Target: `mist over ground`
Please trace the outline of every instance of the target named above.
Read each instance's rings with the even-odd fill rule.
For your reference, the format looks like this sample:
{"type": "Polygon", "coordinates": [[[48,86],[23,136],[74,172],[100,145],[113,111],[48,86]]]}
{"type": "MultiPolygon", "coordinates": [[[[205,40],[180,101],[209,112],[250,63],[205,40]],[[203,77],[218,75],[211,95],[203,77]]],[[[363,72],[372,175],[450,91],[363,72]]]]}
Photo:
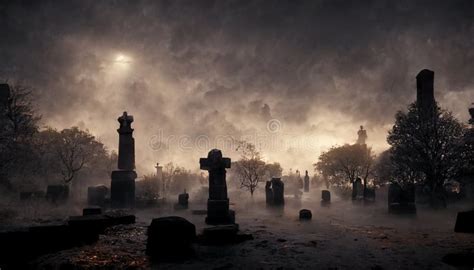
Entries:
{"type": "Polygon", "coordinates": [[[453,111],[456,117],[465,122],[468,118],[467,109],[474,96],[474,38],[474,3],[470,1],[130,1],[11,1],[0,3],[0,24],[4,34],[0,46],[0,79],[24,83],[35,88],[38,110],[43,116],[43,125],[64,128],[74,125],[88,129],[111,149],[117,149],[117,117],[125,110],[135,117],[136,163],[139,174],[153,172],[155,163],[172,161],[193,170],[198,170],[198,158],[206,155],[211,147],[221,147],[225,156],[238,157],[230,140],[243,138],[255,142],[268,162],[280,162],[285,169],[311,170],[320,153],[335,144],[354,143],[359,125],[364,125],[368,133],[368,144],[378,152],[387,148],[386,133],[393,123],[395,112],[415,100],[415,75],[425,67],[435,71],[435,97],[442,107],[453,111]]]}

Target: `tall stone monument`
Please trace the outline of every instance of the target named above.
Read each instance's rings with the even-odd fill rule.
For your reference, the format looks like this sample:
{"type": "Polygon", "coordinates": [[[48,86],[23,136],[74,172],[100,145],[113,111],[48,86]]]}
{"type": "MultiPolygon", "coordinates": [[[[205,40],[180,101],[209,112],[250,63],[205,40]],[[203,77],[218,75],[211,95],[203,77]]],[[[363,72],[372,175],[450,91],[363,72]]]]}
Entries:
{"type": "Polygon", "coordinates": [[[153,185],[155,190],[158,192],[161,188],[161,194],[164,198],[165,184],[163,180],[163,167],[158,163],[157,162],[155,167],[156,169],[156,180],[153,185]]]}
{"type": "Polygon", "coordinates": [[[364,129],[362,125],[361,124],[360,129],[357,134],[358,134],[357,144],[361,145],[365,145],[366,143],[367,137],[367,133],[365,129],[364,129]]]}
{"type": "Polygon", "coordinates": [[[304,181],[304,192],[309,192],[309,184],[310,180],[307,169],[305,172],[304,181]]]}
{"type": "Polygon", "coordinates": [[[418,107],[422,113],[424,117],[431,117],[433,110],[435,106],[434,89],[434,72],[428,69],[424,69],[420,71],[416,77],[417,85],[417,98],[416,103],[418,107]]]}
{"type": "Polygon", "coordinates": [[[208,210],[206,220],[206,224],[233,224],[235,221],[235,212],[229,209],[229,201],[227,193],[226,178],[226,168],[231,168],[231,162],[230,158],[223,158],[221,150],[213,149],[208,154],[207,158],[200,158],[200,169],[209,171],[209,196],[207,206],[208,210]]]}
{"type": "Polygon", "coordinates": [[[118,119],[120,126],[117,131],[119,136],[118,170],[112,171],[111,194],[111,205],[115,208],[125,208],[134,207],[135,201],[135,180],[137,176],[135,170],[135,160],[133,130],[130,124],[134,121],[133,116],[127,114],[125,111],[118,119]]]}

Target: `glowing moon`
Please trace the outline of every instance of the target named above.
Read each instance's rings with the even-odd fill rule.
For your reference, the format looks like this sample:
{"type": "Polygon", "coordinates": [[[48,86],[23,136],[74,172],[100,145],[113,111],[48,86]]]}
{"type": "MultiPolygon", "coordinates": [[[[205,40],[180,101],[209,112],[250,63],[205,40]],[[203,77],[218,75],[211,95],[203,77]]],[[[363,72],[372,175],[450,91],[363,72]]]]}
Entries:
{"type": "Polygon", "coordinates": [[[131,62],[131,58],[123,54],[120,54],[116,55],[114,62],[120,64],[127,64],[131,62]]]}

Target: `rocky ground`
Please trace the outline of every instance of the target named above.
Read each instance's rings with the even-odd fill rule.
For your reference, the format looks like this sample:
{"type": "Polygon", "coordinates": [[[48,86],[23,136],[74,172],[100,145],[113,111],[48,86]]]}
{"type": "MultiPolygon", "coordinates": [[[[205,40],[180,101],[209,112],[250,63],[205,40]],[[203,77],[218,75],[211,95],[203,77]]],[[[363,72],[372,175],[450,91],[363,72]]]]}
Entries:
{"type": "Polygon", "coordinates": [[[171,207],[136,211],[137,223],[133,225],[121,225],[110,228],[102,235],[97,243],[42,256],[30,263],[34,268],[47,269],[119,269],[123,268],[140,269],[144,268],[165,269],[473,269],[474,257],[474,235],[453,233],[454,223],[459,206],[436,211],[419,207],[417,217],[405,217],[388,215],[385,203],[371,204],[356,203],[339,199],[333,195],[333,201],[330,206],[321,206],[318,199],[311,200],[306,194],[301,201],[289,198],[284,209],[266,208],[263,199],[234,202],[233,207],[237,213],[237,221],[242,232],[252,234],[254,239],[239,244],[227,246],[209,246],[195,245],[196,257],[177,263],[161,263],[151,262],[145,254],[146,230],[152,218],[170,215],[183,216],[195,224],[199,233],[205,227],[204,220],[205,216],[192,214],[190,209],[204,209],[206,205],[196,205],[191,202],[189,210],[174,211],[171,207]],[[302,207],[312,210],[313,217],[312,221],[298,221],[298,212],[302,207]],[[462,254],[469,254],[463,260],[462,254]]]}

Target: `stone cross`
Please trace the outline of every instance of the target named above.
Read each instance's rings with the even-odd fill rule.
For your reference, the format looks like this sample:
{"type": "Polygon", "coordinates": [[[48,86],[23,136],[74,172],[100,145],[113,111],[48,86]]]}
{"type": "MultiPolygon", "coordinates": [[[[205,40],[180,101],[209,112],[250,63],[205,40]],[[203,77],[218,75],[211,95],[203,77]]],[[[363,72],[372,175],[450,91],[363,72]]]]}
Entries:
{"type": "Polygon", "coordinates": [[[131,124],[133,121],[133,116],[126,113],[128,112],[123,112],[123,115],[118,118],[118,122],[120,123],[120,127],[116,130],[119,134],[119,140],[118,163],[118,169],[125,170],[135,170],[135,161],[134,144],[133,131],[135,131],[131,128],[131,124]]]}
{"type": "Polygon", "coordinates": [[[133,131],[131,124],[133,121],[133,116],[127,114],[125,111],[122,116],[117,119],[121,126],[116,130],[119,134],[118,161],[118,170],[113,170],[111,177],[112,178],[111,185],[111,206],[115,208],[123,208],[134,207],[135,201],[135,180],[137,176],[136,172],[134,171],[135,167],[135,157],[133,131]]]}
{"type": "Polygon", "coordinates": [[[200,169],[209,171],[209,200],[223,200],[227,199],[226,174],[226,168],[231,168],[231,158],[222,158],[222,152],[217,149],[212,149],[208,154],[208,158],[200,158],[200,169]]]}
{"type": "Polygon", "coordinates": [[[117,119],[120,124],[120,130],[127,130],[131,129],[131,124],[134,120],[134,119],[132,115],[128,115],[126,111],[124,111],[122,116],[121,116],[117,119]]]}

